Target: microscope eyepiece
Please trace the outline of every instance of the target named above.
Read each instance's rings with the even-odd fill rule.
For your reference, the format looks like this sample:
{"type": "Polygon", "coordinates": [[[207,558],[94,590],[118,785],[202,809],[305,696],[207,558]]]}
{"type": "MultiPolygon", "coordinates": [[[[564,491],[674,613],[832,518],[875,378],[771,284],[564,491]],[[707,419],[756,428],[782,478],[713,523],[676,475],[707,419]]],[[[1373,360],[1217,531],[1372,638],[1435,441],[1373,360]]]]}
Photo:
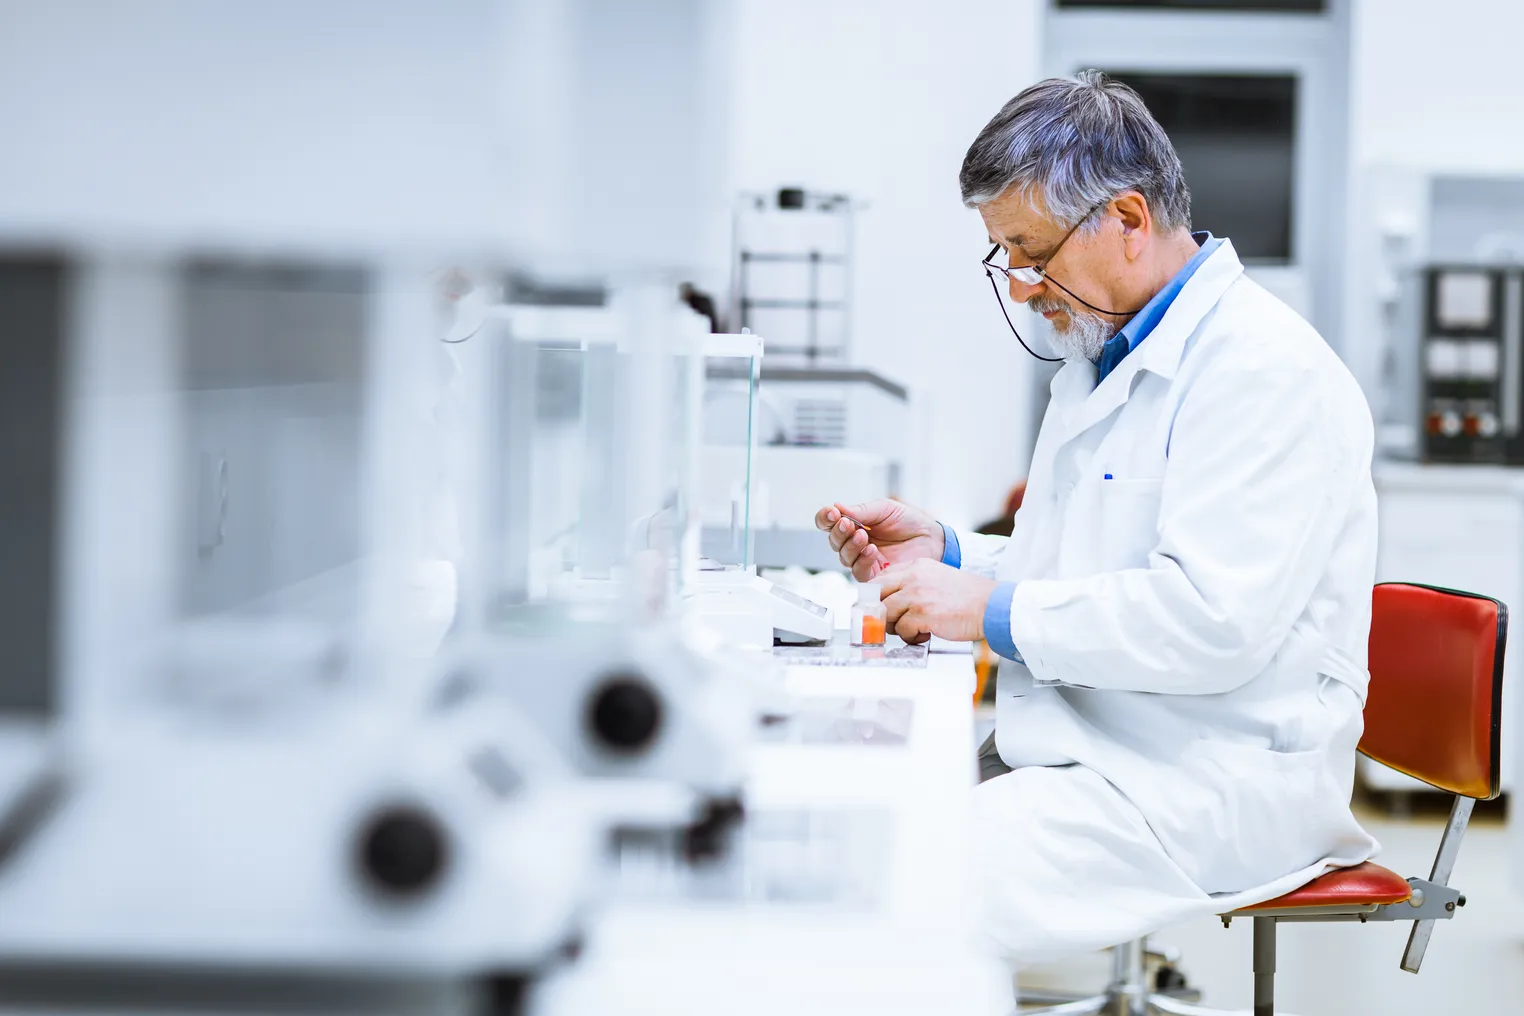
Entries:
{"type": "Polygon", "coordinates": [[[444,871],[448,857],[446,834],[436,818],[428,811],[412,805],[398,805],[384,808],[375,813],[363,827],[359,840],[359,865],[366,882],[389,896],[400,897],[417,896],[432,888],[444,871]]]}
{"type": "Polygon", "coordinates": [[[663,721],[662,704],[656,692],[643,678],[633,674],[616,674],[604,679],[591,698],[588,710],[588,724],[593,734],[604,747],[623,754],[632,754],[645,750],[655,741],[663,721]]]}

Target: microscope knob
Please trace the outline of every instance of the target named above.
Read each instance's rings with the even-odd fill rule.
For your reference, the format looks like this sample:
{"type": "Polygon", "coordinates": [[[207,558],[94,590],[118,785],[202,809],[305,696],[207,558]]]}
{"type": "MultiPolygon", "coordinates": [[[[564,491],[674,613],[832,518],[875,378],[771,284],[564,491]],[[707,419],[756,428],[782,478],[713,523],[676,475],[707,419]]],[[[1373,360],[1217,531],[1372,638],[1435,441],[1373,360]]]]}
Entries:
{"type": "Polygon", "coordinates": [[[588,712],[588,724],[593,733],[606,747],[622,753],[635,753],[648,747],[658,734],[662,721],[662,704],[654,689],[642,678],[629,674],[615,674],[604,680],[592,697],[588,712]]]}
{"type": "Polygon", "coordinates": [[[445,832],[432,814],[416,806],[398,805],[383,808],[375,813],[363,827],[359,843],[359,862],[362,873],[372,886],[393,897],[416,896],[430,889],[438,880],[446,866],[447,848],[445,832]]]}

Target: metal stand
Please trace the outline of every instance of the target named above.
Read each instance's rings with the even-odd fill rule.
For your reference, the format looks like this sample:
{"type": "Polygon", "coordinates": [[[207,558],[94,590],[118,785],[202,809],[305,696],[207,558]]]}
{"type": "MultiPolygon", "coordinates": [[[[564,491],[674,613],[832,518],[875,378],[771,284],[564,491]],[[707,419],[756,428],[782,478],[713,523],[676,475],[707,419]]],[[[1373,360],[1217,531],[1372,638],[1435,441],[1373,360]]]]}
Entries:
{"type": "MultiPolygon", "coordinates": [[[[1161,955],[1146,950],[1146,940],[1137,940],[1112,948],[1112,969],[1110,981],[1100,994],[1075,998],[1048,992],[1024,992],[1019,1016],[1080,1016],[1084,1014],[1107,1016],[1223,1016],[1226,1010],[1202,1006],[1191,1000],[1151,990],[1146,977],[1146,959],[1161,955]],[[1026,1008],[1029,1002],[1049,1003],[1040,1008],[1026,1008]]],[[[1273,1016],[1273,982],[1275,970],[1275,918],[1256,918],[1254,946],[1255,1000],[1254,1016],[1273,1016]]]]}
{"type": "Polygon", "coordinates": [[[1253,922],[1254,1016],[1274,1016],[1274,980],[1276,969],[1276,920],[1272,917],[1256,917],[1253,922]]]}

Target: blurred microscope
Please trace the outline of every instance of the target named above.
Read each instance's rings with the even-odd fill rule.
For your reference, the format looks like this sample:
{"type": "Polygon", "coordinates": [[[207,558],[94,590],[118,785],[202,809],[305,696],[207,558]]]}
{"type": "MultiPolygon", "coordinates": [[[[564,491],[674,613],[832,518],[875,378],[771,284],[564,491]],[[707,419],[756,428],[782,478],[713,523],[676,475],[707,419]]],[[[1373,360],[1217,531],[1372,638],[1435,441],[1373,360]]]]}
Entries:
{"type": "Polygon", "coordinates": [[[678,639],[667,617],[687,505],[679,455],[665,456],[689,401],[666,399],[680,307],[662,266],[682,262],[682,225],[593,199],[566,166],[590,165],[565,123],[663,127],[667,145],[626,162],[623,178],[699,215],[701,187],[682,170],[707,135],[702,118],[669,123],[672,93],[701,88],[701,55],[680,44],[707,15],[697,1],[646,14],[585,0],[394,5],[388,19],[283,1],[185,19],[151,4],[123,4],[109,26],[66,3],[2,15],[0,54],[36,100],[4,126],[27,156],[0,169],[0,334],[4,334],[4,678],[0,682],[0,972],[8,1002],[44,1007],[517,1012],[531,980],[573,957],[622,835],[679,865],[720,853],[738,812],[750,710],[742,686],[678,639]],[[654,238],[636,255],[608,257],[592,274],[610,295],[605,334],[546,344],[533,324],[495,321],[463,341],[457,276],[503,279],[530,267],[559,280],[581,272],[568,242],[598,216],[654,238]],[[658,63],[666,70],[649,95],[629,85],[658,63]],[[483,371],[464,370],[449,350],[483,356],[483,371]],[[570,95],[548,120],[537,95],[570,95]],[[661,520],[638,540],[630,531],[640,516],[661,520]]]}
{"type": "MultiPolygon", "coordinates": [[[[59,449],[62,505],[32,518],[31,541],[63,526],[61,561],[38,554],[33,588],[57,587],[65,666],[27,660],[29,733],[47,744],[9,803],[7,858],[0,870],[0,959],[41,1003],[68,1005],[91,975],[126,1006],[155,1004],[140,978],[199,989],[212,1009],[256,985],[323,984],[403,979],[454,986],[499,1011],[516,1011],[531,980],[569,960],[620,852],[633,849],[671,871],[721,860],[737,821],[755,710],[735,668],[689,644],[672,620],[684,549],[697,543],[687,519],[685,381],[700,378],[696,357],[662,350],[693,318],[664,287],[615,289],[597,315],[497,309],[467,329],[423,277],[331,263],[230,259],[130,266],[112,283],[89,261],[59,261],[51,291],[30,262],[2,265],[0,284],[21,294],[0,304],[8,330],[60,355],[60,379],[38,446],[59,449]],[[30,320],[20,310],[52,294],[56,312],[30,320]],[[130,382],[109,361],[116,356],[138,360],[130,382]],[[130,349],[110,351],[121,328],[135,331],[130,349]]],[[[15,644],[42,653],[45,634],[15,644]]]]}

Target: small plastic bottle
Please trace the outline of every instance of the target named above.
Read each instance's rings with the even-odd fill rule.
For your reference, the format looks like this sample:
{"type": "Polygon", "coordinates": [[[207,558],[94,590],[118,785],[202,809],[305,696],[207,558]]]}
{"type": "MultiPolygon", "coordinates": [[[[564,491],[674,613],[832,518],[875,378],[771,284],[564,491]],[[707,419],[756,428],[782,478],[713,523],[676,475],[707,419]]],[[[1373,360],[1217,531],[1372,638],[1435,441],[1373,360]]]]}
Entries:
{"type": "Polygon", "coordinates": [[[884,646],[886,639],[886,609],[881,601],[880,586],[876,583],[863,583],[858,586],[858,597],[853,609],[850,634],[853,646],[884,646]]]}

